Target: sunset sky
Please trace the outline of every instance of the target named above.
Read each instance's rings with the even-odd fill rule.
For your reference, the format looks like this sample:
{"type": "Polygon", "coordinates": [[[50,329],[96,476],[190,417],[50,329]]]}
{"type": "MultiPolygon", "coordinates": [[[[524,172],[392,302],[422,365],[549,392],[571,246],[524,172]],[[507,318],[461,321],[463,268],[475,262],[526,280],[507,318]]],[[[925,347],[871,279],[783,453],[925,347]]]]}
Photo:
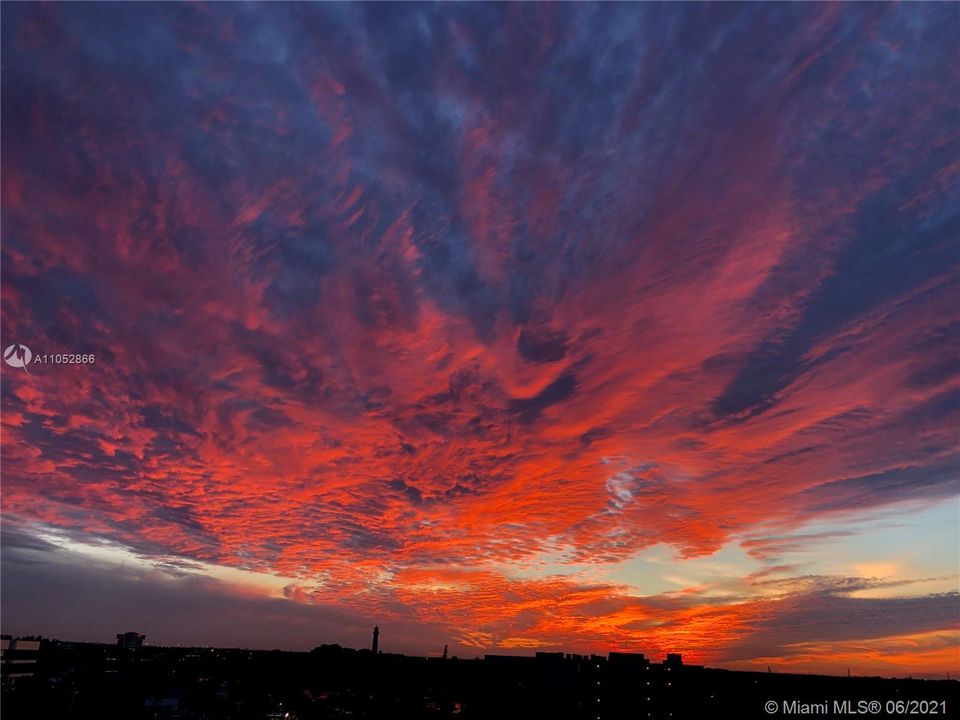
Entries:
{"type": "Polygon", "coordinates": [[[2,366],[2,632],[105,642],[126,629],[146,633],[149,643],[308,649],[325,642],[367,647],[375,623],[385,652],[470,656],[543,650],[682,652],[686,660],[721,667],[918,676],[960,672],[960,4],[433,4],[2,4],[2,346],[22,342],[35,354],[94,353],[96,364],[2,366]]]}

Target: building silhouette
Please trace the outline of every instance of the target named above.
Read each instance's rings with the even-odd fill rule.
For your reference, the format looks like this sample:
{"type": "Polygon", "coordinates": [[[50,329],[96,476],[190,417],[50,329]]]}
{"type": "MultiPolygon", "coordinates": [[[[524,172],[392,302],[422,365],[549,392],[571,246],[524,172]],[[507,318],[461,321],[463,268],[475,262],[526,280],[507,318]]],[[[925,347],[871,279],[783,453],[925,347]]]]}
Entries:
{"type": "Polygon", "coordinates": [[[379,636],[380,632],[378,626],[375,626],[373,631],[372,642],[372,651],[375,656],[378,652],[379,646],[379,636]]]}
{"type": "Polygon", "coordinates": [[[117,646],[122,649],[127,650],[135,650],[142,647],[146,636],[135,632],[117,633],[117,646]]]}
{"type": "Polygon", "coordinates": [[[954,681],[822,676],[723,670],[688,664],[678,653],[655,659],[638,653],[613,652],[608,655],[544,652],[529,656],[490,655],[473,659],[410,656],[380,651],[378,626],[372,633],[372,645],[359,650],[324,644],[307,653],[272,650],[146,646],[136,652],[125,652],[114,645],[44,640],[34,662],[13,663],[33,658],[12,652],[33,653],[34,644],[19,638],[8,657],[12,637],[4,646],[5,671],[30,674],[2,682],[3,720],[31,720],[48,717],[64,720],[324,720],[347,717],[368,720],[706,720],[725,717],[749,720],[798,714],[829,697],[831,716],[858,714],[859,702],[865,698],[881,702],[883,711],[907,700],[934,699],[937,716],[947,717],[960,700],[960,683],[954,681]],[[769,702],[777,701],[779,710],[771,716],[769,702]]]}
{"type": "Polygon", "coordinates": [[[39,637],[12,638],[4,635],[0,640],[0,673],[5,682],[33,676],[36,668],[41,642],[39,637]]]}

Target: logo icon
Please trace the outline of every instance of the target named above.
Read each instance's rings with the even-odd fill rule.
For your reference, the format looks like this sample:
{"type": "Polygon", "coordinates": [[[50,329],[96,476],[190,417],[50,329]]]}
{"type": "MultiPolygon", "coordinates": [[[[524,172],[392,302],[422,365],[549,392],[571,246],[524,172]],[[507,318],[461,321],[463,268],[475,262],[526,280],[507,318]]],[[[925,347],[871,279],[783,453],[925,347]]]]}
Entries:
{"type": "Polygon", "coordinates": [[[4,352],[4,359],[9,366],[16,367],[22,367],[28,375],[27,366],[32,360],[32,353],[28,347],[19,343],[15,343],[6,348],[4,352]]]}

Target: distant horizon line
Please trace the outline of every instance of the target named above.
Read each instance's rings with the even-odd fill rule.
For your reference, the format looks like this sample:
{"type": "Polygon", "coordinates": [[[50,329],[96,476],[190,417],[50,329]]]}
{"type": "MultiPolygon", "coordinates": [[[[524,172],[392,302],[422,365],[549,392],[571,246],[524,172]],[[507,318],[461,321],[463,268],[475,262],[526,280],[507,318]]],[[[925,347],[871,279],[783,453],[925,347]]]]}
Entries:
{"type": "MultiPolygon", "coordinates": [[[[821,677],[922,681],[951,682],[960,683],[960,675],[951,678],[951,671],[945,670],[941,673],[900,676],[853,674],[835,674],[823,672],[785,672],[768,663],[768,670],[747,670],[723,667],[683,663],[683,667],[730,672],[766,675],[770,674],[821,677]]],[[[482,661],[489,657],[506,657],[535,660],[539,653],[554,655],[589,657],[600,656],[608,660],[611,654],[639,655],[656,664],[665,664],[668,655],[678,655],[682,658],[683,652],[663,653],[664,661],[657,663],[647,653],[618,650],[609,650],[604,653],[536,650],[531,654],[514,654],[508,651],[499,653],[485,652],[481,655],[470,657],[451,656],[444,658],[439,655],[421,655],[381,650],[377,654],[429,660],[445,660],[482,661]]],[[[355,652],[373,654],[372,648],[358,648],[345,646],[339,643],[321,643],[308,650],[298,650],[278,648],[257,648],[253,647],[150,643],[144,641],[144,647],[188,650],[193,649],[308,654],[322,647],[334,647],[355,652]]],[[[39,633],[15,634],[0,632],[0,637],[15,639],[29,639],[74,644],[97,645],[108,647],[117,647],[116,642],[87,640],[70,640],[45,636],[39,633]]]]}

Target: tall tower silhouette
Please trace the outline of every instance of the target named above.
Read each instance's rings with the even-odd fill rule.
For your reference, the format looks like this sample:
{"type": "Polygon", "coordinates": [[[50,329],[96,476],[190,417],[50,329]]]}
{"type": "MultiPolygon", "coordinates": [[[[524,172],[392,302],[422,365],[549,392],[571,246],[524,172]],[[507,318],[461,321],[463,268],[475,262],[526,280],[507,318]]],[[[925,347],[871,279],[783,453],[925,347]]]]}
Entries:
{"type": "Polygon", "coordinates": [[[375,656],[378,652],[379,640],[379,636],[380,632],[378,626],[375,626],[373,632],[372,647],[372,651],[375,656]]]}

